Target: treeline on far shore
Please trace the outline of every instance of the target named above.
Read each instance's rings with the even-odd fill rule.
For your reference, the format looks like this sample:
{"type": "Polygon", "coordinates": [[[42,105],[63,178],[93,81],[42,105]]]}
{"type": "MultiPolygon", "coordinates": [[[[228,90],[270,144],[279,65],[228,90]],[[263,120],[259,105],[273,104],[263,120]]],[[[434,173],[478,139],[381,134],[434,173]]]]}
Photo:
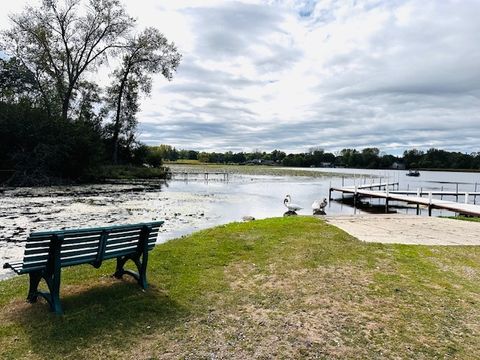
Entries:
{"type": "Polygon", "coordinates": [[[344,149],[335,153],[327,152],[320,147],[314,148],[304,153],[288,153],[278,150],[267,152],[258,151],[252,152],[202,152],[183,149],[179,150],[169,145],[162,145],[158,146],[151,146],[149,151],[150,157],[172,162],[182,160],[198,161],[203,163],[259,165],[277,165],[295,167],[338,167],[384,169],[452,169],[475,170],[480,169],[480,152],[468,154],[457,152],[453,152],[432,148],[426,151],[414,149],[404,151],[403,156],[396,156],[384,153],[377,148],[371,147],[360,150],[354,149],[344,149]]]}

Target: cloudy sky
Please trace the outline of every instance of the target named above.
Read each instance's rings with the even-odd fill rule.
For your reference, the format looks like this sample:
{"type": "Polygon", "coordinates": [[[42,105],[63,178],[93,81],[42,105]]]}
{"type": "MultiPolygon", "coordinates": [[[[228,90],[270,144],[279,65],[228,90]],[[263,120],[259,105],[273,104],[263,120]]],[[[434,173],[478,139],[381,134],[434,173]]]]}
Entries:
{"type": "MultiPolygon", "coordinates": [[[[139,27],[155,26],[177,45],[184,58],[172,83],[157,77],[151,97],[143,100],[139,131],[140,139],[150,145],[165,143],[181,148],[214,151],[264,150],[305,151],[312,146],[320,146],[330,151],[351,147],[359,148],[375,146],[388,153],[398,154],[407,148],[425,148],[434,147],[465,152],[480,151],[480,0],[317,0],[247,0],[243,1],[191,0],[126,0],[129,13],[137,18],[139,27]]],[[[6,14],[21,9],[27,1],[2,2],[0,25],[3,29],[8,23],[6,14]]]]}

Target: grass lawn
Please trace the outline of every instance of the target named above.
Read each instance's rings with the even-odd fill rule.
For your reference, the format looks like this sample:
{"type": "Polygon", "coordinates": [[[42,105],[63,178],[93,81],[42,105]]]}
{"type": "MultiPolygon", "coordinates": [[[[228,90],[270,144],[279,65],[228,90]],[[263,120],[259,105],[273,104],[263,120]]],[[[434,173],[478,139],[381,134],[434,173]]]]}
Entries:
{"type": "Polygon", "coordinates": [[[153,168],[133,166],[123,165],[109,165],[103,167],[94,174],[93,173],[91,181],[95,181],[107,179],[132,180],[135,179],[165,179],[167,176],[167,172],[165,168],[153,168]]]}
{"type": "Polygon", "coordinates": [[[290,217],[231,224],[207,230],[157,246],[151,254],[149,265],[149,289],[143,293],[133,282],[111,279],[114,263],[109,261],[97,270],[86,265],[64,269],[61,292],[65,315],[56,318],[42,301],[33,305],[24,303],[29,278],[22,276],[0,283],[0,359],[77,359],[236,358],[298,358],[413,359],[451,358],[480,359],[480,247],[434,247],[362,243],[338,229],[312,217],[290,217]]]}
{"type": "Polygon", "coordinates": [[[468,221],[475,222],[480,222],[480,217],[470,217],[459,215],[461,216],[454,216],[450,217],[450,218],[458,220],[468,221]]]}

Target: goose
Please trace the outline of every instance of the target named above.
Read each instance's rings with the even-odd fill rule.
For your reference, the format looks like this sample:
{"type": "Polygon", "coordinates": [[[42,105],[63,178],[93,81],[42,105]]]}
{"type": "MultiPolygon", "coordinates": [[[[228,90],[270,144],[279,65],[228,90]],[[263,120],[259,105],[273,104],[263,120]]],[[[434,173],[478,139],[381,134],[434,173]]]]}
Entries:
{"type": "Polygon", "coordinates": [[[284,204],[287,208],[289,212],[295,213],[297,211],[303,209],[299,205],[291,203],[291,199],[290,195],[286,195],[284,200],[284,204]]]}
{"type": "Polygon", "coordinates": [[[313,213],[314,215],[319,214],[324,214],[325,207],[328,205],[326,197],[325,199],[324,197],[321,203],[319,200],[315,200],[312,204],[313,213]]]}

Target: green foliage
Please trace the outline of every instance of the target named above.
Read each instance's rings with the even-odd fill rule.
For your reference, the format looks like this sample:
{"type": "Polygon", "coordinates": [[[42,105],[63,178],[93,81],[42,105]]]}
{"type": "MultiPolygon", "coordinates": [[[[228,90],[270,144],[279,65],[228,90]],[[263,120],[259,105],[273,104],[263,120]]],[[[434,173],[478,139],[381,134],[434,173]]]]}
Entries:
{"type": "Polygon", "coordinates": [[[16,103],[27,100],[34,102],[39,98],[39,90],[35,80],[35,75],[15,57],[8,59],[4,59],[0,58],[0,101],[8,103],[16,103]]]}
{"type": "Polygon", "coordinates": [[[56,183],[63,180],[82,179],[87,173],[91,173],[103,159],[103,146],[102,139],[92,123],[83,121],[70,122],[60,119],[52,120],[41,110],[24,103],[16,104],[10,104],[0,103],[0,157],[0,169],[16,170],[10,180],[10,184],[23,185],[35,185],[56,183]]]}
{"type": "Polygon", "coordinates": [[[241,152],[235,153],[229,151],[224,153],[210,152],[202,152],[198,153],[190,150],[177,150],[168,145],[161,145],[161,147],[175,150],[175,157],[163,152],[162,159],[172,161],[179,160],[196,159],[203,163],[230,164],[246,164],[244,163],[279,165],[290,167],[336,167],[382,169],[407,167],[412,168],[459,169],[480,169],[480,153],[464,154],[457,152],[449,152],[437,149],[431,149],[425,152],[414,149],[405,151],[402,157],[381,153],[378,148],[365,148],[360,151],[356,149],[342,149],[337,155],[326,152],[320,148],[313,148],[307,153],[286,154],[282,151],[276,150],[269,153],[257,151],[250,153],[241,152]],[[195,156],[190,156],[191,152],[195,156]]]}
{"type": "Polygon", "coordinates": [[[432,148],[425,152],[414,149],[404,152],[404,158],[407,168],[422,168],[445,169],[480,169],[480,153],[465,154],[458,152],[450,152],[443,150],[432,148]]]}
{"type": "MultiPolygon", "coordinates": [[[[152,156],[159,157],[164,160],[172,161],[176,161],[179,157],[179,152],[173,147],[169,145],[162,145],[164,144],[157,146],[151,146],[150,149],[152,156]]],[[[188,154],[186,151],[182,158],[187,159],[188,159],[188,154]]]]}

